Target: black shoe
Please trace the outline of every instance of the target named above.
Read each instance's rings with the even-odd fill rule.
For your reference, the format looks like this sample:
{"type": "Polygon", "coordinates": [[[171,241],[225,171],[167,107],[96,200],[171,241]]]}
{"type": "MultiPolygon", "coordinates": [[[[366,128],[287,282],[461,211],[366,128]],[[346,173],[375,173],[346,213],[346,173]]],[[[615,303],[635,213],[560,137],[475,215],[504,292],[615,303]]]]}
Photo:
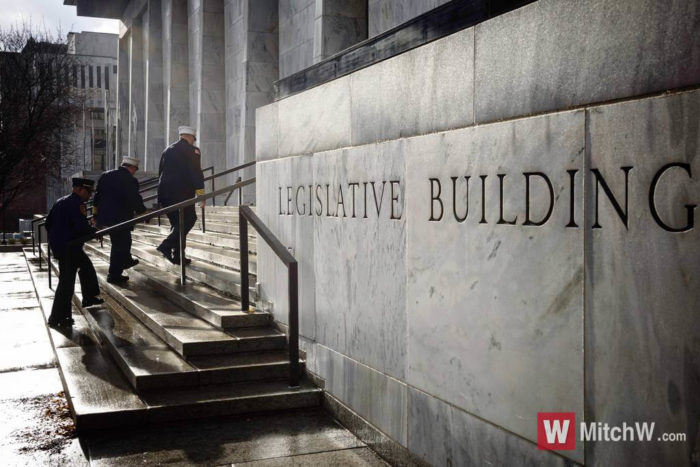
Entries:
{"type": "Polygon", "coordinates": [[[72,318],[66,318],[59,321],[55,321],[50,319],[48,321],[48,326],[55,329],[64,327],[68,326],[72,326],[74,322],[72,318]]]}
{"type": "Polygon", "coordinates": [[[128,269],[133,267],[139,264],[139,260],[134,258],[130,258],[123,266],[123,269],[128,269]]]}
{"type": "Polygon", "coordinates": [[[107,278],[107,282],[109,283],[118,285],[127,283],[129,279],[129,277],[125,275],[115,276],[108,275],[107,278]]]}
{"type": "Polygon", "coordinates": [[[157,247],[157,251],[161,253],[168,261],[173,262],[173,259],[172,250],[168,247],[161,244],[161,245],[157,247]]]}
{"type": "Polygon", "coordinates": [[[89,298],[84,298],[82,301],[82,307],[88,307],[96,305],[99,305],[104,303],[104,299],[103,299],[96,297],[91,297],[89,298]]]}
{"type": "MultiPolygon", "coordinates": [[[[180,259],[178,258],[173,258],[172,261],[172,263],[176,265],[180,265],[180,259]]],[[[191,260],[189,258],[185,258],[185,265],[189,265],[191,262],[191,260]]]]}

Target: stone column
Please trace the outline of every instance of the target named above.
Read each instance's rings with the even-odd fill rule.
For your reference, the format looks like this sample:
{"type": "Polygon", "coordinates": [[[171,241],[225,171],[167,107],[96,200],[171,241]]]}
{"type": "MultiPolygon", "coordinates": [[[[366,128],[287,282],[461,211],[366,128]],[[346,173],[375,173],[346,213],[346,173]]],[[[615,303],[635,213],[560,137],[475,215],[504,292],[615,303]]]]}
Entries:
{"type": "Polygon", "coordinates": [[[190,81],[190,123],[198,128],[197,143],[202,153],[202,167],[214,166],[216,172],[221,170],[226,166],[225,145],[225,99],[224,70],[224,0],[213,0],[202,2],[194,0],[188,0],[188,13],[190,81]]]}
{"type": "Polygon", "coordinates": [[[129,82],[129,66],[130,62],[129,57],[130,32],[127,31],[119,40],[118,65],[118,83],[116,83],[117,93],[117,108],[118,116],[116,136],[116,144],[115,165],[118,163],[121,156],[128,153],[129,115],[129,91],[130,87],[129,82]]]}
{"type": "MultiPolygon", "coordinates": [[[[279,61],[278,44],[278,2],[274,0],[237,1],[227,0],[225,3],[226,71],[226,165],[230,168],[255,159],[255,112],[257,108],[273,101],[274,97],[273,83],[279,78],[278,65],[279,61]]],[[[255,175],[255,167],[231,175],[227,182],[234,183],[239,176],[245,179],[255,175]]],[[[243,203],[248,204],[255,202],[255,187],[249,187],[243,190],[243,203]]],[[[237,204],[237,195],[230,204],[237,204]]]]}
{"type": "Polygon", "coordinates": [[[128,130],[128,155],[139,158],[143,158],[145,151],[145,132],[144,117],[145,113],[144,96],[144,74],[143,51],[143,15],[134,19],[129,35],[129,83],[128,130]]]}
{"type": "Polygon", "coordinates": [[[163,123],[163,80],[162,23],[161,0],[149,0],[144,15],[143,25],[144,41],[144,68],[145,96],[144,100],[145,108],[144,118],[145,122],[145,151],[143,155],[142,170],[157,171],[161,153],[165,146],[165,141],[163,123]]]}
{"type": "Polygon", "coordinates": [[[314,34],[314,63],[319,62],[367,38],[367,0],[317,0],[315,5],[314,34]]]}
{"type": "Polygon", "coordinates": [[[164,109],[164,129],[165,145],[170,144],[178,139],[177,126],[190,123],[189,110],[189,74],[188,51],[188,29],[187,0],[162,0],[163,49],[164,109]]]}

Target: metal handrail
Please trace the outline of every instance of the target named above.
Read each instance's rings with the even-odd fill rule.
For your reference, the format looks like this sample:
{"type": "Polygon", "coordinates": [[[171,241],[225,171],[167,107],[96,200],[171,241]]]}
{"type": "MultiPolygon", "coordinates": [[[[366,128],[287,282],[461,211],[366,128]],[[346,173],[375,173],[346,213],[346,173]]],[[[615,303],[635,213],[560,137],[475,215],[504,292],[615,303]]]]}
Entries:
{"type": "Polygon", "coordinates": [[[290,387],[299,387],[300,378],[299,355],[299,335],[298,312],[299,303],[298,296],[298,264],[296,259],[280,241],[257,216],[249,206],[239,206],[239,240],[242,310],[247,311],[250,305],[248,274],[249,269],[248,260],[248,221],[260,236],[264,240],[287,267],[288,273],[289,306],[288,327],[288,338],[290,374],[290,387]]]}
{"type": "MultiPolygon", "coordinates": [[[[140,186],[139,193],[143,193],[157,188],[159,184],[160,177],[154,177],[142,182],[140,182],[140,186]],[[155,183],[154,185],[146,187],[142,185],[151,184],[155,183]]],[[[214,175],[214,165],[206,168],[202,169],[202,172],[211,171],[212,175],[214,175]]]]}
{"type": "MultiPolygon", "coordinates": [[[[49,215],[45,215],[38,218],[33,219],[31,220],[32,236],[32,253],[35,257],[36,256],[35,245],[35,238],[34,234],[35,224],[37,222],[45,221],[48,216],[49,215]]],[[[39,229],[39,238],[40,236],[40,226],[43,224],[40,224],[39,229]]],[[[40,266],[41,268],[41,263],[40,266]]]]}
{"type": "MultiPolygon", "coordinates": [[[[184,285],[186,281],[186,261],[184,261],[184,248],[185,236],[183,227],[184,221],[184,208],[201,202],[213,197],[241,188],[250,184],[255,183],[255,177],[251,178],[215,191],[173,204],[142,215],[121,223],[72,240],[66,245],[69,247],[75,244],[84,243],[95,238],[102,237],[115,231],[131,227],[136,224],[171,212],[177,210],[179,211],[180,251],[180,274],[181,284],[184,285]]],[[[50,271],[50,247],[49,250],[49,285],[51,280],[50,271]]],[[[41,270],[41,247],[39,247],[39,261],[41,270]]],[[[45,220],[38,225],[43,225],[45,220]]],[[[38,242],[41,243],[40,237],[38,242]]]]}

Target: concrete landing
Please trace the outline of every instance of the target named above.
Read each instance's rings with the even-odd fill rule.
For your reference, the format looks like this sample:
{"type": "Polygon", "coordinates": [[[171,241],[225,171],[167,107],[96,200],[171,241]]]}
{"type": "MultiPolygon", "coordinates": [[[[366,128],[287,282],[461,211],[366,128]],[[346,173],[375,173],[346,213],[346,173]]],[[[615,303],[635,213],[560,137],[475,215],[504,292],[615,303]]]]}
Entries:
{"type": "MultiPolygon", "coordinates": [[[[62,393],[62,382],[51,345],[52,340],[60,361],[72,354],[72,361],[91,370],[93,390],[79,403],[100,405],[105,392],[128,392],[128,384],[100,352],[86,319],[75,310],[73,329],[61,332],[46,328],[42,308],[50,309],[53,293],[47,286],[35,291],[23,253],[2,253],[0,257],[0,318],[3,324],[3,366],[0,370],[0,412],[4,415],[0,428],[0,457],[3,465],[69,465],[73,466],[160,465],[244,465],[248,466],[325,465],[374,466],[387,465],[363,443],[320,408],[290,410],[283,412],[235,416],[186,422],[153,423],[136,428],[104,430],[76,437],[73,423],[65,409],[66,400],[62,393]]],[[[126,395],[119,404],[125,408],[136,407],[140,403],[126,395]]],[[[35,278],[46,286],[46,262],[42,272],[35,270],[35,278]]],[[[63,379],[75,377],[68,372],[63,379]]],[[[36,267],[28,252],[32,266],[36,267]]]]}

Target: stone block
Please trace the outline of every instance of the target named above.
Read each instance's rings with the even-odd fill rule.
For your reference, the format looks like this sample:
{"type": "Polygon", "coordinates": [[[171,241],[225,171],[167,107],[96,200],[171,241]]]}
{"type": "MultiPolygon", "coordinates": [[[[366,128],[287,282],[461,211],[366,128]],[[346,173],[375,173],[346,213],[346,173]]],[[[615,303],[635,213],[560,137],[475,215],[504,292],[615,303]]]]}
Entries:
{"type": "Polygon", "coordinates": [[[349,0],[323,0],[323,15],[338,16],[353,18],[362,18],[366,19],[367,15],[367,1],[349,0]]]}
{"type": "MultiPolygon", "coordinates": [[[[408,318],[407,383],[534,442],[537,437],[537,412],[575,411],[577,421],[583,421],[583,228],[569,228],[573,198],[574,219],[583,225],[584,111],[577,111],[457,130],[405,140],[407,233],[406,238],[406,303],[408,318]],[[572,199],[568,169],[578,171],[572,199]],[[545,173],[552,189],[542,176],[531,175],[528,197],[525,173],[545,173]]],[[[583,451],[580,445],[577,451],[562,454],[582,462],[583,451]]]]}
{"type": "Polygon", "coordinates": [[[515,465],[558,466],[563,467],[571,463],[549,451],[538,450],[536,445],[425,393],[409,386],[408,391],[408,449],[431,465],[453,465],[457,466],[478,465],[515,465]]]}
{"type": "Polygon", "coordinates": [[[278,0],[257,0],[254,2],[249,2],[249,6],[248,31],[257,31],[267,33],[276,33],[278,25],[278,0]]]}
{"type": "Polygon", "coordinates": [[[315,187],[312,201],[314,217],[314,250],[322,254],[315,257],[317,341],[382,372],[400,379],[405,377],[406,353],[405,270],[405,219],[403,210],[404,184],[404,160],[401,140],[387,143],[337,150],[314,154],[313,183],[315,187]]]}
{"type": "Polygon", "coordinates": [[[273,103],[268,105],[260,107],[256,109],[256,119],[255,123],[256,133],[256,149],[255,153],[257,161],[263,161],[278,158],[278,103],[273,103]]]}
{"type": "Polygon", "coordinates": [[[351,121],[350,116],[350,81],[346,78],[342,78],[302,93],[279,101],[279,155],[284,156],[308,153],[346,146],[350,144],[351,121]]]}
{"type": "Polygon", "coordinates": [[[273,101],[273,97],[271,92],[247,92],[245,105],[246,109],[246,117],[245,122],[246,126],[255,127],[255,122],[256,110],[262,106],[265,106],[273,101]]]}
{"type": "Polygon", "coordinates": [[[224,90],[210,89],[202,89],[201,94],[201,102],[200,111],[204,113],[223,113],[225,109],[225,102],[224,98],[225,94],[224,90]]]}
{"type": "Polygon", "coordinates": [[[208,142],[211,141],[223,141],[225,134],[225,119],[221,113],[216,112],[214,113],[200,113],[200,120],[201,126],[199,129],[200,140],[208,142]]]}
{"type": "Polygon", "coordinates": [[[257,62],[274,63],[277,68],[278,65],[278,57],[279,53],[278,46],[278,34],[274,33],[248,31],[249,40],[247,42],[247,60],[251,62],[257,62]]]}
{"type": "Polygon", "coordinates": [[[223,42],[219,41],[211,40],[205,40],[204,46],[202,50],[202,64],[205,65],[223,67],[224,59],[224,46],[223,42]]]}
{"type": "MultiPolygon", "coordinates": [[[[312,184],[312,159],[309,155],[259,163],[256,166],[256,191],[257,213],[263,221],[285,246],[292,248],[293,254],[298,259],[299,291],[299,316],[300,334],[311,339],[316,338],[314,255],[314,218],[307,216],[280,215],[278,210],[280,203],[280,194],[287,186],[312,184]]],[[[275,304],[272,310],[275,319],[287,325],[289,306],[287,269],[276,255],[264,242],[258,241],[257,270],[263,297],[275,304]]]]}
{"type": "Polygon", "coordinates": [[[323,55],[326,57],[333,55],[363,40],[367,35],[367,26],[365,18],[357,18],[338,16],[323,16],[323,35],[322,39],[323,49],[323,55]]]}
{"type": "Polygon", "coordinates": [[[270,92],[273,88],[273,83],[277,80],[279,75],[278,70],[278,65],[275,63],[270,63],[252,62],[248,61],[246,64],[247,73],[246,82],[247,92],[270,92]]]}
{"type": "Polygon", "coordinates": [[[350,75],[352,98],[352,144],[359,144],[421,134],[473,124],[473,29],[467,29],[409,52],[379,63],[350,75]]]}
{"type": "Polygon", "coordinates": [[[589,0],[569,3],[552,0],[536,2],[476,26],[476,71],[475,110],[477,122],[484,122],[672,89],[697,84],[700,80],[700,37],[696,26],[700,8],[699,3],[682,1],[660,2],[649,0],[612,2],[604,0],[589,0]]]}
{"type": "MultiPolygon", "coordinates": [[[[588,443],[585,461],[598,465],[662,465],[686,465],[695,445],[700,414],[700,321],[698,315],[700,300],[700,227],[689,228],[689,205],[700,205],[700,92],[694,91],[592,108],[588,111],[590,167],[600,171],[623,210],[629,205],[627,228],[607,197],[600,191],[598,228],[586,232],[586,403],[590,419],[615,424],[636,421],[656,422],[654,439],[662,433],[687,433],[687,443],[640,442],[630,443],[588,443]],[[629,199],[626,203],[624,166],[630,167],[627,184],[629,199]],[[652,206],[658,211],[657,216],[665,228],[652,216],[652,206]],[[668,228],[681,230],[685,232],[669,232],[668,228]],[[657,186],[651,191],[657,175],[657,186]]],[[[590,176],[585,189],[590,190],[587,213],[591,223],[596,221],[595,197],[596,181],[590,176]]]]}
{"type": "Polygon", "coordinates": [[[373,425],[403,445],[407,445],[407,386],[403,383],[328,348],[322,345],[316,345],[315,349],[317,369],[318,373],[326,382],[325,390],[348,406],[373,425]]]}

